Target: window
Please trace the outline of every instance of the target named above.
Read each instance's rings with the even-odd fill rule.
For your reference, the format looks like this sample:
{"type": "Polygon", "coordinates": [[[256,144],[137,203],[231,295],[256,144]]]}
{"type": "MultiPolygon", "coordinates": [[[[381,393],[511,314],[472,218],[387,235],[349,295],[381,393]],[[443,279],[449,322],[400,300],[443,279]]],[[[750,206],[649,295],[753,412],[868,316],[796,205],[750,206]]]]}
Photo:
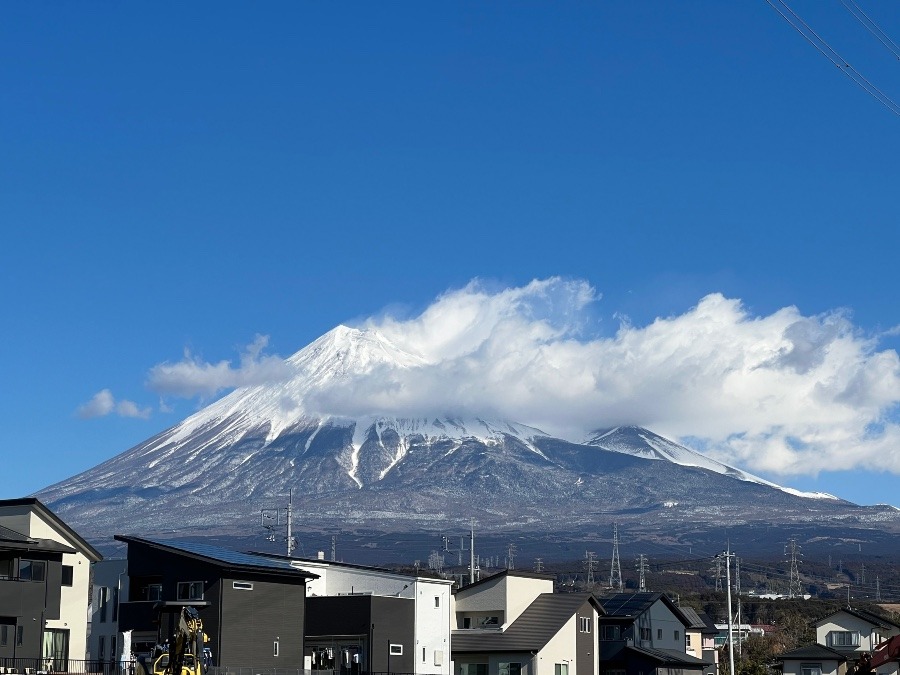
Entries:
{"type": "Polygon", "coordinates": [[[105,660],[106,656],[105,649],[105,636],[101,635],[98,639],[98,659],[101,661],[105,660]]]}
{"type": "Polygon", "coordinates": [[[507,662],[501,662],[498,664],[499,668],[498,675],[521,675],[521,663],[507,662]]]}
{"type": "Polygon", "coordinates": [[[833,631],[829,634],[830,636],[831,646],[850,647],[858,647],[860,643],[860,635],[858,632],[844,631],[833,631]]]}
{"type": "Polygon", "coordinates": [[[67,565],[62,565],[61,586],[73,587],[73,566],[67,565]]]}
{"type": "Polygon", "coordinates": [[[444,654],[443,650],[435,650],[434,655],[434,666],[443,666],[444,654]]]}
{"type": "Polygon", "coordinates": [[[238,590],[244,590],[253,591],[253,582],[233,581],[233,589],[238,590]]]}
{"type": "Polygon", "coordinates": [[[43,561],[24,560],[20,560],[19,575],[19,579],[23,581],[30,581],[43,582],[45,579],[46,563],[43,561]]]}
{"type": "Polygon", "coordinates": [[[110,660],[114,662],[117,658],[117,636],[113,634],[110,638],[110,660]]]}
{"type": "Polygon", "coordinates": [[[400,644],[389,644],[389,654],[392,656],[403,655],[403,646],[400,644]]]}
{"type": "Polygon", "coordinates": [[[7,646],[8,644],[9,637],[8,635],[10,626],[5,624],[0,625],[0,646],[7,646]]]}
{"type": "Polygon", "coordinates": [[[425,663],[426,661],[426,649],[424,646],[422,649],[422,662],[425,663]]]}
{"type": "Polygon", "coordinates": [[[278,658],[279,654],[279,640],[278,642],[277,640],[273,642],[273,656],[278,658]]]}
{"type": "Polygon", "coordinates": [[[476,663],[471,663],[469,664],[465,664],[461,666],[461,675],[488,675],[488,664],[476,663]]]}
{"type": "Polygon", "coordinates": [[[690,633],[686,633],[686,643],[688,647],[691,647],[692,637],[690,633]]]}
{"type": "Polygon", "coordinates": [[[111,613],[111,620],[115,623],[118,619],[119,589],[120,588],[115,587],[112,592],[111,613]]]}
{"type": "Polygon", "coordinates": [[[808,663],[806,664],[801,664],[801,675],[822,675],[821,663],[808,663]]]}
{"type": "Polygon", "coordinates": [[[16,627],[16,646],[22,646],[24,642],[24,626],[20,625],[16,627]]]}
{"type": "Polygon", "coordinates": [[[434,596],[434,606],[435,608],[439,608],[440,606],[440,596],[434,596]]]}
{"type": "Polygon", "coordinates": [[[663,630],[661,629],[657,629],[657,639],[660,640],[662,639],[663,635],[663,630]]]}
{"type": "Polygon", "coordinates": [[[651,628],[640,628],[640,640],[645,641],[651,641],[652,637],[651,628]]]}
{"type": "Polygon", "coordinates": [[[616,625],[604,625],[602,628],[602,640],[620,640],[620,626],[616,625]]]}
{"type": "Polygon", "coordinates": [[[556,663],[554,669],[554,675],[568,675],[568,664],[564,663],[556,663]]]}
{"type": "Polygon", "coordinates": [[[679,630],[675,630],[674,633],[674,639],[676,642],[680,640],[681,639],[680,632],[679,630]]]}
{"type": "Polygon", "coordinates": [[[14,561],[10,559],[6,560],[0,560],[0,579],[9,579],[13,577],[14,561]]]}
{"type": "Polygon", "coordinates": [[[192,582],[178,582],[177,587],[177,600],[199,600],[203,599],[203,581],[194,581],[192,582]]]}
{"type": "Polygon", "coordinates": [[[592,626],[591,617],[579,617],[579,631],[582,633],[592,633],[592,626]]]}
{"type": "MultiPolygon", "coordinates": [[[[99,616],[99,620],[102,624],[107,621],[107,612],[109,591],[109,587],[98,587],[98,594],[99,616]]],[[[98,657],[102,660],[102,656],[98,657]]]]}

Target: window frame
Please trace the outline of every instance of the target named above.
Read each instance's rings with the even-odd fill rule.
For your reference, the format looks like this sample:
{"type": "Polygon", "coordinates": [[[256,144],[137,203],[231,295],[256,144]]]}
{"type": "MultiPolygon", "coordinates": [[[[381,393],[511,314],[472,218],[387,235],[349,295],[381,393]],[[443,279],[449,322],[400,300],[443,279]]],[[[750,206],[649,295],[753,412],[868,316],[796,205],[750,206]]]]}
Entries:
{"type": "Polygon", "coordinates": [[[74,566],[70,565],[61,565],[61,586],[66,587],[73,587],[74,583],[74,566]]]}
{"type": "Polygon", "coordinates": [[[182,601],[197,600],[203,600],[205,592],[205,582],[198,580],[191,581],[179,581],[176,585],[176,600],[182,601]],[[183,596],[182,590],[186,588],[186,592],[183,596]],[[199,587],[199,596],[196,595],[196,592],[199,587]]]}
{"type": "Polygon", "coordinates": [[[395,643],[389,643],[389,656],[403,656],[403,645],[395,643]]]}
{"type": "Polygon", "coordinates": [[[822,663],[801,663],[800,668],[800,675],[822,675],[822,663]]]}

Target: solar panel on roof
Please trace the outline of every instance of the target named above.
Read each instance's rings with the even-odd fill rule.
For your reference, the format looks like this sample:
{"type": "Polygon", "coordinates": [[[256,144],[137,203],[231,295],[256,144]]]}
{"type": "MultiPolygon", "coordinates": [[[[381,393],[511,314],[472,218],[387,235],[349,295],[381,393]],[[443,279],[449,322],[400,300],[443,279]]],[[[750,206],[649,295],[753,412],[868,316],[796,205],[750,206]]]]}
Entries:
{"type": "Polygon", "coordinates": [[[228,564],[270,569],[287,570],[301,572],[292,566],[288,561],[268,558],[235,551],[218,546],[197,542],[175,541],[166,541],[146,539],[146,541],[159,545],[180,550],[228,564]]]}

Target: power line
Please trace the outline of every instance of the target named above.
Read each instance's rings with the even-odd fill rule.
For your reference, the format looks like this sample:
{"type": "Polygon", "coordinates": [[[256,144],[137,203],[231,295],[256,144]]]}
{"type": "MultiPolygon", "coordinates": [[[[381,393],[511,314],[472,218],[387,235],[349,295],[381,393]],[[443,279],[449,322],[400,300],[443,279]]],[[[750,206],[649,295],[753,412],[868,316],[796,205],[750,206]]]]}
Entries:
{"type": "Polygon", "coordinates": [[[794,29],[827,58],[849,78],[867,93],[878,101],[894,114],[900,117],[900,106],[873,84],[854,68],[801,18],[790,7],[785,0],[765,0],[768,4],[784,18],[794,29]],[[787,10],[790,16],[783,11],[781,7],[787,10]]]}
{"type": "Polygon", "coordinates": [[[842,4],[857,20],[862,25],[886,47],[900,61],[900,48],[853,0],[841,0],[842,4]]]}

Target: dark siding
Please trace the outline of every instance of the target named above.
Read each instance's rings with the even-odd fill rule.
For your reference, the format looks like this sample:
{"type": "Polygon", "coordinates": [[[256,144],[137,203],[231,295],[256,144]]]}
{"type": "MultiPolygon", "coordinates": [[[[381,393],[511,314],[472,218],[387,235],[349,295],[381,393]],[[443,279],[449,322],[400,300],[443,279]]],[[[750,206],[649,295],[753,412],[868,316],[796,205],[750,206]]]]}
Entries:
{"type": "Polygon", "coordinates": [[[594,607],[586,601],[576,613],[576,646],[577,670],[576,675],[597,675],[594,671],[594,656],[599,647],[594,607]],[[580,632],[582,618],[589,618],[591,628],[590,632],[580,632]]]}
{"type": "Polygon", "coordinates": [[[414,637],[415,605],[414,599],[372,596],[372,622],[375,626],[372,630],[372,669],[376,672],[391,672],[410,673],[415,672],[415,656],[416,646],[414,637]],[[388,668],[388,644],[402,644],[404,654],[390,656],[390,667],[388,668]]]}
{"type": "Polygon", "coordinates": [[[282,584],[253,580],[253,590],[235,590],[232,586],[233,579],[224,578],[222,582],[222,598],[221,607],[222,621],[220,653],[214,656],[216,664],[230,668],[239,667],[270,668],[303,668],[303,639],[305,586],[282,584]],[[279,657],[274,657],[274,643],[277,639],[279,643],[279,657]]]}
{"type": "Polygon", "coordinates": [[[45,619],[59,619],[61,610],[61,598],[62,566],[61,561],[48,561],[47,566],[47,575],[46,582],[47,586],[46,607],[45,619]]]}

